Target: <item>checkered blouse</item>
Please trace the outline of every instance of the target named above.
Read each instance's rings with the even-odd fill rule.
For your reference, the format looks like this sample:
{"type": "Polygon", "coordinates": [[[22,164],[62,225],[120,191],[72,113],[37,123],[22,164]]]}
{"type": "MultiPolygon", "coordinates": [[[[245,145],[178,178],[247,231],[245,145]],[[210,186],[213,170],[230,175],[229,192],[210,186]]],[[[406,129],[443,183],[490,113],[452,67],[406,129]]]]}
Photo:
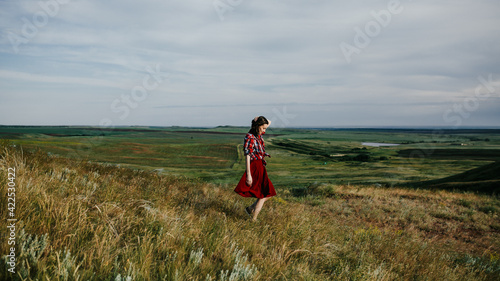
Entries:
{"type": "Polygon", "coordinates": [[[250,155],[250,159],[251,161],[256,160],[263,160],[265,166],[266,163],[264,159],[265,156],[269,156],[269,154],[265,152],[265,146],[264,141],[261,135],[257,136],[257,137],[250,133],[247,133],[244,140],[244,145],[243,149],[244,151],[244,155],[250,155]]]}

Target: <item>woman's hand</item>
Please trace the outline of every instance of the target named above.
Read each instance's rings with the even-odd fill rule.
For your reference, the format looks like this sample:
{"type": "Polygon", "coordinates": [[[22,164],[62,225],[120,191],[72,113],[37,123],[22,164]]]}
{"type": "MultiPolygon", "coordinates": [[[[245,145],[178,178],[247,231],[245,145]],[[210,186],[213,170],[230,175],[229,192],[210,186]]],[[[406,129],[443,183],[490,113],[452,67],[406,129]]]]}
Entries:
{"type": "Polygon", "coordinates": [[[248,176],[247,174],[246,183],[248,186],[252,186],[253,180],[251,175],[249,174],[248,176]]]}

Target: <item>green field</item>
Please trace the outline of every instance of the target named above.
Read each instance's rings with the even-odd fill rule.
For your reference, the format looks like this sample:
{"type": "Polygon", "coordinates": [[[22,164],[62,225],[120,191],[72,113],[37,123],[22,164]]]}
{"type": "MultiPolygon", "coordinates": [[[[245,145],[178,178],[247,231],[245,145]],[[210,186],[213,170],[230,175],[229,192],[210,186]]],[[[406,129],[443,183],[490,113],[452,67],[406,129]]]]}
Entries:
{"type": "MultiPolygon", "coordinates": [[[[270,128],[265,138],[268,152],[273,156],[268,161],[268,170],[273,183],[284,189],[306,187],[312,184],[355,184],[393,186],[411,182],[433,180],[450,176],[500,160],[500,130],[423,130],[401,129],[348,129],[326,130],[270,128]],[[401,145],[388,147],[373,147],[362,145],[363,142],[392,143],[401,145]]],[[[236,184],[244,169],[242,144],[247,128],[234,127],[196,128],[171,127],[165,128],[147,127],[103,128],[81,127],[0,127],[0,136],[27,150],[39,149],[50,154],[101,163],[105,163],[145,170],[155,170],[160,173],[198,179],[214,183],[236,184]]]]}
{"type": "Polygon", "coordinates": [[[267,201],[256,223],[250,220],[244,210],[252,200],[238,196],[232,190],[245,169],[241,148],[246,128],[229,127],[207,128],[119,128],[51,127],[0,127],[0,193],[5,194],[0,201],[0,218],[16,218],[16,230],[7,232],[0,244],[0,280],[110,280],[198,280],[203,281],[252,280],[427,280],[496,281],[500,275],[500,201],[498,197],[500,134],[498,130],[456,130],[448,131],[348,129],[338,130],[278,129],[269,130],[265,137],[268,151],[272,156],[268,162],[269,175],[276,187],[278,195],[267,201]],[[7,243],[7,236],[15,236],[15,274],[8,270],[12,246],[7,243]],[[397,143],[402,145],[386,147],[366,147],[362,142],[397,143]],[[16,206],[7,205],[14,197],[16,206]]]}

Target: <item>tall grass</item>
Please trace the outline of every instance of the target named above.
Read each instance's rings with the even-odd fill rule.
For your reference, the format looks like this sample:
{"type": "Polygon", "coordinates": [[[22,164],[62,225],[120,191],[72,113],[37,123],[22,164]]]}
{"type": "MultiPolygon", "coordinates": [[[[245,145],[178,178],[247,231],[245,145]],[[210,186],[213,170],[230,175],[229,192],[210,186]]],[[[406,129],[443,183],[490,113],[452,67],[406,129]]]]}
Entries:
{"type": "MultiPolygon", "coordinates": [[[[33,153],[21,152],[6,145],[1,147],[0,170],[1,193],[6,195],[8,167],[16,167],[17,261],[15,276],[6,271],[5,256],[9,246],[4,238],[0,245],[3,265],[0,271],[0,280],[258,280],[496,280],[500,273],[498,212],[500,205],[497,198],[472,194],[347,186],[312,185],[299,197],[282,189],[281,195],[267,202],[257,222],[248,220],[243,208],[251,201],[237,196],[229,186],[197,182],[153,173],[49,156],[41,152],[33,153]]],[[[7,219],[7,203],[3,195],[0,211],[3,220],[7,219]]]]}

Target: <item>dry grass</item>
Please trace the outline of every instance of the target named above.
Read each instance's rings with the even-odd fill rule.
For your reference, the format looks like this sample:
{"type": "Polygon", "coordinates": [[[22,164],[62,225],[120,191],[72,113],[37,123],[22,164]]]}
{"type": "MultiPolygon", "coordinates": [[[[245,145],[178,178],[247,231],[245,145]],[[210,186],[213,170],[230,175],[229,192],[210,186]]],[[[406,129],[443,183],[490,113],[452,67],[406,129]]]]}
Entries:
{"type": "MultiPolygon", "coordinates": [[[[267,202],[256,224],[246,219],[244,208],[251,201],[237,196],[230,186],[216,185],[121,168],[50,157],[42,153],[26,154],[2,147],[0,162],[0,181],[2,194],[6,194],[7,168],[16,167],[17,261],[17,275],[10,275],[2,265],[0,280],[8,276],[14,280],[494,280],[500,275],[499,248],[500,224],[498,218],[500,204],[497,198],[472,194],[401,189],[319,185],[310,187],[305,197],[295,197],[283,189],[280,196],[267,202]]],[[[4,219],[8,216],[5,195],[2,199],[0,213],[4,219]]],[[[7,242],[3,240],[0,246],[2,255],[7,252],[7,242]]]]}

